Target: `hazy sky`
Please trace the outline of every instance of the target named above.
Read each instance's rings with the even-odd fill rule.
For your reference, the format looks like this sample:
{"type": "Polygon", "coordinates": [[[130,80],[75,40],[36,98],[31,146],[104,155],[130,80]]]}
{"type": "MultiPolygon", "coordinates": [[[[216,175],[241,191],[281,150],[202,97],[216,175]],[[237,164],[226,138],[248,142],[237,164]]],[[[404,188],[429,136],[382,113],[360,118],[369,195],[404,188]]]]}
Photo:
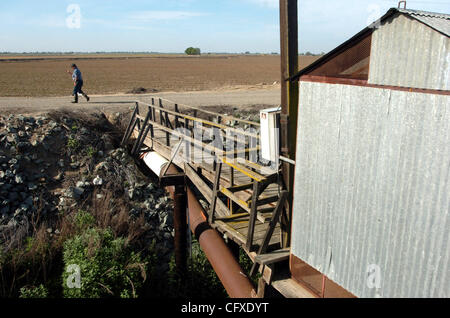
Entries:
{"type": "MultiPolygon", "coordinates": [[[[279,23],[278,0],[69,0],[0,0],[0,51],[137,51],[182,52],[189,46],[200,47],[203,52],[279,52],[279,23]]],[[[382,15],[391,7],[397,7],[397,1],[385,0],[299,0],[299,38],[300,52],[327,52],[355,34],[382,15]]],[[[408,0],[408,8],[439,12],[450,13],[450,0],[408,0]]]]}

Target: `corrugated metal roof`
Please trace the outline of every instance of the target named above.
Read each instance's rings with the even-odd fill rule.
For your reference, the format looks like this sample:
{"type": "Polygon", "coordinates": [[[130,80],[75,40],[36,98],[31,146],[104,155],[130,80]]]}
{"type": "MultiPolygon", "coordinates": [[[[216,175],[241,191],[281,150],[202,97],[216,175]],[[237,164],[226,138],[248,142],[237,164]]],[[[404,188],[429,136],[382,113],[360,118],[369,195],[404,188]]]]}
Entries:
{"type": "Polygon", "coordinates": [[[418,20],[407,15],[401,14],[385,21],[381,27],[374,31],[372,35],[372,45],[370,57],[370,69],[368,79],[368,83],[372,84],[424,89],[443,90],[450,90],[450,38],[442,33],[436,31],[418,20]]]}
{"type": "Polygon", "coordinates": [[[450,37],[450,15],[448,14],[429,12],[416,10],[406,9],[396,9],[401,13],[406,14],[411,17],[446,35],[450,37]]]}
{"type": "Polygon", "coordinates": [[[367,36],[376,30],[380,24],[397,14],[404,14],[425,24],[435,30],[447,36],[450,36],[450,15],[448,14],[406,9],[392,8],[387,11],[386,14],[351,38],[334,49],[310,65],[301,70],[290,79],[294,80],[303,75],[308,74],[325,63],[367,36]]]}
{"type": "Polygon", "coordinates": [[[292,253],[315,268],[358,297],[450,297],[450,251],[449,247],[450,215],[450,188],[449,177],[450,157],[450,96],[399,91],[386,89],[322,83],[300,82],[300,100],[293,212],[292,253]],[[370,278],[373,265],[379,270],[379,285],[375,286],[370,278]]]}

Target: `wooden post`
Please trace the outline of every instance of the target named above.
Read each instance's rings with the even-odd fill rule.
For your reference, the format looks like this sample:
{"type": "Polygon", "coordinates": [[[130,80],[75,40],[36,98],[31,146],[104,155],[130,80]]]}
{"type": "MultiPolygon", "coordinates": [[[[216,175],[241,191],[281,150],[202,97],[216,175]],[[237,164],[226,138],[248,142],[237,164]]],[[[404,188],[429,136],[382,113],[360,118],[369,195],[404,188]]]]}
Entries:
{"type": "Polygon", "coordinates": [[[135,109],[132,115],[121,143],[122,147],[125,146],[125,145],[128,140],[130,133],[134,128],[135,124],[135,120],[137,113],[137,107],[135,107],[135,109]]]}
{"type": "Polygon", "coordinates": [[[154,131],[152,122],[155,120],[156,121],[154,118],[153,109],[154,108],[150,106],[148,107],[148,111],[150,114],[150,127],[151,137],[153,140],[154,136],[154,131]]]}
{"type": "MultiPolygon", "coordinates": [[[[136,114],[139,115],[140,115],[139,110],[139,104],[138,102],[134,103],[136,104],[136,114]]],[[[137,126],[140,131],[141,127],[140,120],[137,121],[137,126]]]]}
{"type": "Polygon", "coordinates": [[[254,232],[257,215],[257,206],[258,208],[257,202],[260,192],[260,186],[258,181],[254,180],[253,183],[252,199],[251,204],[251,210],[249,219],[248,230],[246,246],[247,249],[250,253],[252,251],[254,232]]]}
{"type": "MultiPolygon", "coordinates": [[[[299,93],[298,81],[291,81],[290,78],[298,73],[298,7],[297,0],[280,0],[280,18],[281,74],[281,105],[282,109],[281,122],[281,154],[290,159],[295,160],[296,148],[297,124],[299,93]]],[[[282,171],[285,185],[289,193],[288,203],[286,206],[288,211],[286,220],[284,220],[282,225],[283,237],[283,247],[289,246],[290,242],[290,233],[289,233],[292,211],[292,200],[294,177],[294,166],[283,162],[282,171]]]]}
{"type": "Polygon", "coordinates": [[[266,287],[267,285],[263,277],[261,277],[260,279],[259,277],[258,283],[257,298],[265,298],[266,292],[266,287]]]}
{"type": "Polygon", "coordinates": [[[222,162],[218,162],[216,165],[215,170],[215,178],[213,186],[213,190],[212,201],[210,205],[209,218],[209,224],[213,224],[215,220],[214,216],[218,198],[218,194],[220,186],[220,179],[222,166],[222,162]]]}
{"type": "MultiPolygon", "coordinates": [[[[180,127],[179,118],[179,116],[175,116],[175,125],[176,129],[180,127]]],[[[178,104],[176,104],[174,105],[175,111],[175,112],[179,113],[179,109],[178,104]]]]}

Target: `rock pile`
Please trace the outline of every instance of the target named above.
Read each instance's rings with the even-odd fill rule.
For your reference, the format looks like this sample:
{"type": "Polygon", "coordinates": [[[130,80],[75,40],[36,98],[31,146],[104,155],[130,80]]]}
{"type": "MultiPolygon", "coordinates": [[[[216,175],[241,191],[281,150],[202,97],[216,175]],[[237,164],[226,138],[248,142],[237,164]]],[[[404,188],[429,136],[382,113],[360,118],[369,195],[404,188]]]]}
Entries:
{"type": "Polygon", "coordinates": [[[106,197],[123,198],[129,208],[130,217],[144,215],[149,229],[149,239],[154,240],[159,253],[169,257],[172,250],[173,224],[171,202],[164,191],[148,180],[139,170],[134,161],[123,148],[115,148],[115,140],[112,133],[113,128],[103,114],[95,114],[88,121],[65,114],[34,117],[15,115],[0,118],[0,236],[3,229],[19,225],[37,214],[46,217],[75,210],[89,200],[101,200],[106,197]]]}

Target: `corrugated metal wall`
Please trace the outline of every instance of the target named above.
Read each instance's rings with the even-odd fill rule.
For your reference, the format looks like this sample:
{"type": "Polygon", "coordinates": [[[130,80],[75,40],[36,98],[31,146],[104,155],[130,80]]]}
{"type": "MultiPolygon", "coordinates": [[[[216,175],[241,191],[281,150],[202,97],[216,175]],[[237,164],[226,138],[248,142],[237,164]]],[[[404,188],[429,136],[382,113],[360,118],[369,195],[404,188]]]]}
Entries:
{"type": "Polygon", "coordinates": [[[449,239],[450,227],[449,217],[450,115],[450,96],[406,92],[355,86],[300,82],[300,98],[296,172],[295,177],[292,253],[327,276],[358,297],[450,297],[449,239]],[[376,277],[380,277],[380,288],[372,288],[376,277]],[[380,269],[380,276],[374,276],[373,268],[380,269]]]}
{"type": "Polygon", "coordinates": [[[450,38],[436,31],[422,23],[410,17],[401,15],[387,21],[373,33],[369,77],[369,83],[374,84],[429,89],[450,90],[450,38]]]}

